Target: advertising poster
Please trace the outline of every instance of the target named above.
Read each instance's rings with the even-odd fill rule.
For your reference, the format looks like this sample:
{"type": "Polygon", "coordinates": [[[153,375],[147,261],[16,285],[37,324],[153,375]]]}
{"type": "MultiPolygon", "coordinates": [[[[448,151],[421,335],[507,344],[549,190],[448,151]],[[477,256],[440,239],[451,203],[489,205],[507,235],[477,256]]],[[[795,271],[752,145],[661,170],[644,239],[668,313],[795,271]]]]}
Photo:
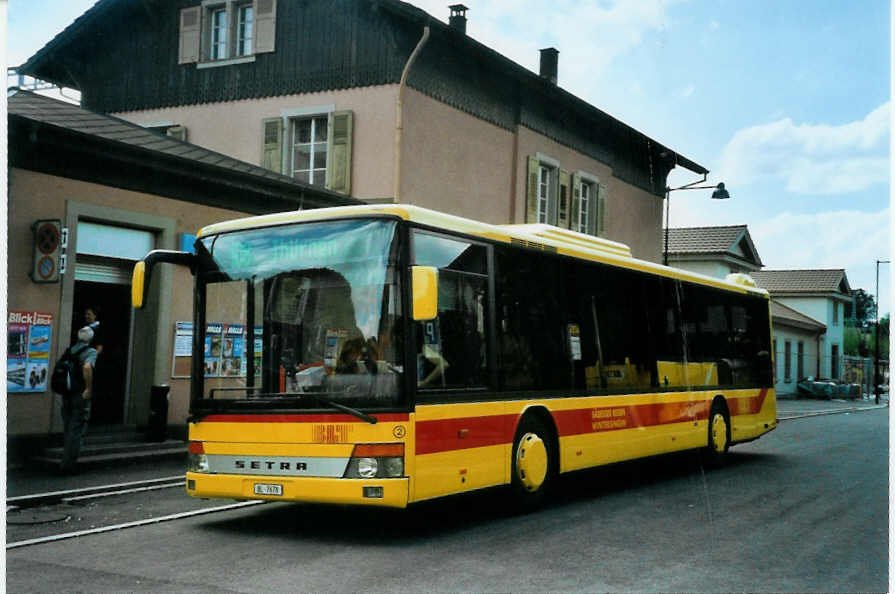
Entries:
{"type": "Polygon", "coordinates": [[[49,355],[52,336],[53,314],[27,311],[9,311],[8,316],[8,324],[7,393],[44,393],[47,389],[50,371],[49,355]]]}
{"type": "MultiPolygon", "coordinates": [[[[203,356],[205,377],[243,377],[247,376],[248,354],[245,324],[212,322],[207,325],[203,356]]],[[[191,372],[193,329],[193,322],[179,321],[175,323],[172,374],[172,378],[189,378],[191,372]]],[[[256,375],[260,374],[262,350],[262,326],[255,326],[254,361],[256,375]]]]}

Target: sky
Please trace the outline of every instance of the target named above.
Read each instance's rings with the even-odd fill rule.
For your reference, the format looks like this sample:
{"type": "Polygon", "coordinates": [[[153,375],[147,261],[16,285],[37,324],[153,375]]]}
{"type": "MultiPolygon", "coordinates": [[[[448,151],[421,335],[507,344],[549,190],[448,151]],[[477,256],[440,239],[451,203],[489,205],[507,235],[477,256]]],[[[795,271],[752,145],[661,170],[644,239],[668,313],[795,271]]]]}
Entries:
{"type": "MultiPolygon", "coordinates": [[[[890,207],[890,33],[892,21],[887,0],[750,0],[463,0],[468,8],[467,34],[534,72],[539,70],[539,49],[552,46],[559,50],[559,86],[710,170],[707,184],[726,183],[731,200],[710,200],[711,190],[671,192],[670,221],[672,227],[746,224],[765,269],[844,268],[852,287],[876,293],[876,260],[890,260],[892,213],[890,207]]],[[[93,4],[93,0],[9,0],[7,63],[12,66],[22,63],[93,4]]],[[[415,0],[410,2],[446,23],[453,0],[415,0]]],[[[889,264],[879,265],[880,313],[888,313],[891,290],[889,264]]],[[[667,181],[672,188],[700,180],[701,176],[677,167],[667,181]]]]}

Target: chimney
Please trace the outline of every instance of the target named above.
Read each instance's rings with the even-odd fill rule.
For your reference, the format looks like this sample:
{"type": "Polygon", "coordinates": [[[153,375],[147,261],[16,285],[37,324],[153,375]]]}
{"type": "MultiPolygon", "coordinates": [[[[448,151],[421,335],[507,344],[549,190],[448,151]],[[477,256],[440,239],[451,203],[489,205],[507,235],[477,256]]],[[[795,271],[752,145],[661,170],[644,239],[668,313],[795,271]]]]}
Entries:
{"type": "Polygon", "coordinates": [[[553,84],[557,84],[558,64],[558,57],[559,51],[556,49],[551,47],[549,48],[540,49],[540,76],[546,79],[553,84]]]}
{"type": "Polygon", "coordinates": [[[465,14],[468,9],[469,8],[462,4],[455,4],[453,5],[449,5],[450,13],[449,23],[450,27],[465,35],[466,31],[466,26],[467,20],[465,14]]]}

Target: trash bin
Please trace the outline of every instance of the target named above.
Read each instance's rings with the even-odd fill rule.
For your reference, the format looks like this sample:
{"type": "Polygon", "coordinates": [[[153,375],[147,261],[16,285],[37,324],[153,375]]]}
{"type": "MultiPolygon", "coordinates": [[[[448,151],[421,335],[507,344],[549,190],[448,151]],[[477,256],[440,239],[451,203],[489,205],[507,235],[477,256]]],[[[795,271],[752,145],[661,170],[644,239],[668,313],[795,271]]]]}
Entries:
{"type": "Polygon", "coordinates": [[[169,401],[169,395],[170,387],[167,385],[155,385],[151,387],[150,404],[150,410],[147,437],[148,441],[153,442],[162,442],[166,440],[167,436],[167,421],[169,401]]]}

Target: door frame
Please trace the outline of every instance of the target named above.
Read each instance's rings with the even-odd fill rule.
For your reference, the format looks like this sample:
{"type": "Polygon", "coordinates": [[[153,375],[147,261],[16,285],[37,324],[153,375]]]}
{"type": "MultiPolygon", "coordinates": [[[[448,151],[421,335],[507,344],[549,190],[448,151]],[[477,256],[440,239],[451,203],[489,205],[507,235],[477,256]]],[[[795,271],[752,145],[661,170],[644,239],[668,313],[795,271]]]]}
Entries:
{"type": "MultiPolygon", "coordinates": [[[[168,336],[158,329],[171,327],[172,312],[172,299],[161,297],[173,295],[173,272],[170,267],[160,267],[153,276],[153,285],[149,291],[149,307],[136,314],[132,309],[127,350],[128,358],[124,399],[123,424],[130,425],[144,423],[148,417],[149,385],[144,389],[145,394],[135,394],[133,388],[134,383],[148,380],[149,384],[163,383],[167,378],[167,363],[171,358],[171,344],[168,336]],[[150,346],[155,355],[135,361],[134,338],[137,324],[154,330],[156,339],[150,346]]],[[[70,329],[73,319],[74,285],[74,271],[77,264],[77,223],[82,220],[117,226],[133,228],[152,232],[155,238],[155,249],[176,249],[175,218],[168,217],[105,206],[69,199],[66,203],[64,226],[68,229],[66,256],[66,272],[62,277],[59,330],[70,329]]],[[[51,408],[50,431],[61,431],[61,417],[58,402],[51,408]]],[[[63,340],[58,340],[55,356],[57,360],[68,346],[63,340]]]]}

